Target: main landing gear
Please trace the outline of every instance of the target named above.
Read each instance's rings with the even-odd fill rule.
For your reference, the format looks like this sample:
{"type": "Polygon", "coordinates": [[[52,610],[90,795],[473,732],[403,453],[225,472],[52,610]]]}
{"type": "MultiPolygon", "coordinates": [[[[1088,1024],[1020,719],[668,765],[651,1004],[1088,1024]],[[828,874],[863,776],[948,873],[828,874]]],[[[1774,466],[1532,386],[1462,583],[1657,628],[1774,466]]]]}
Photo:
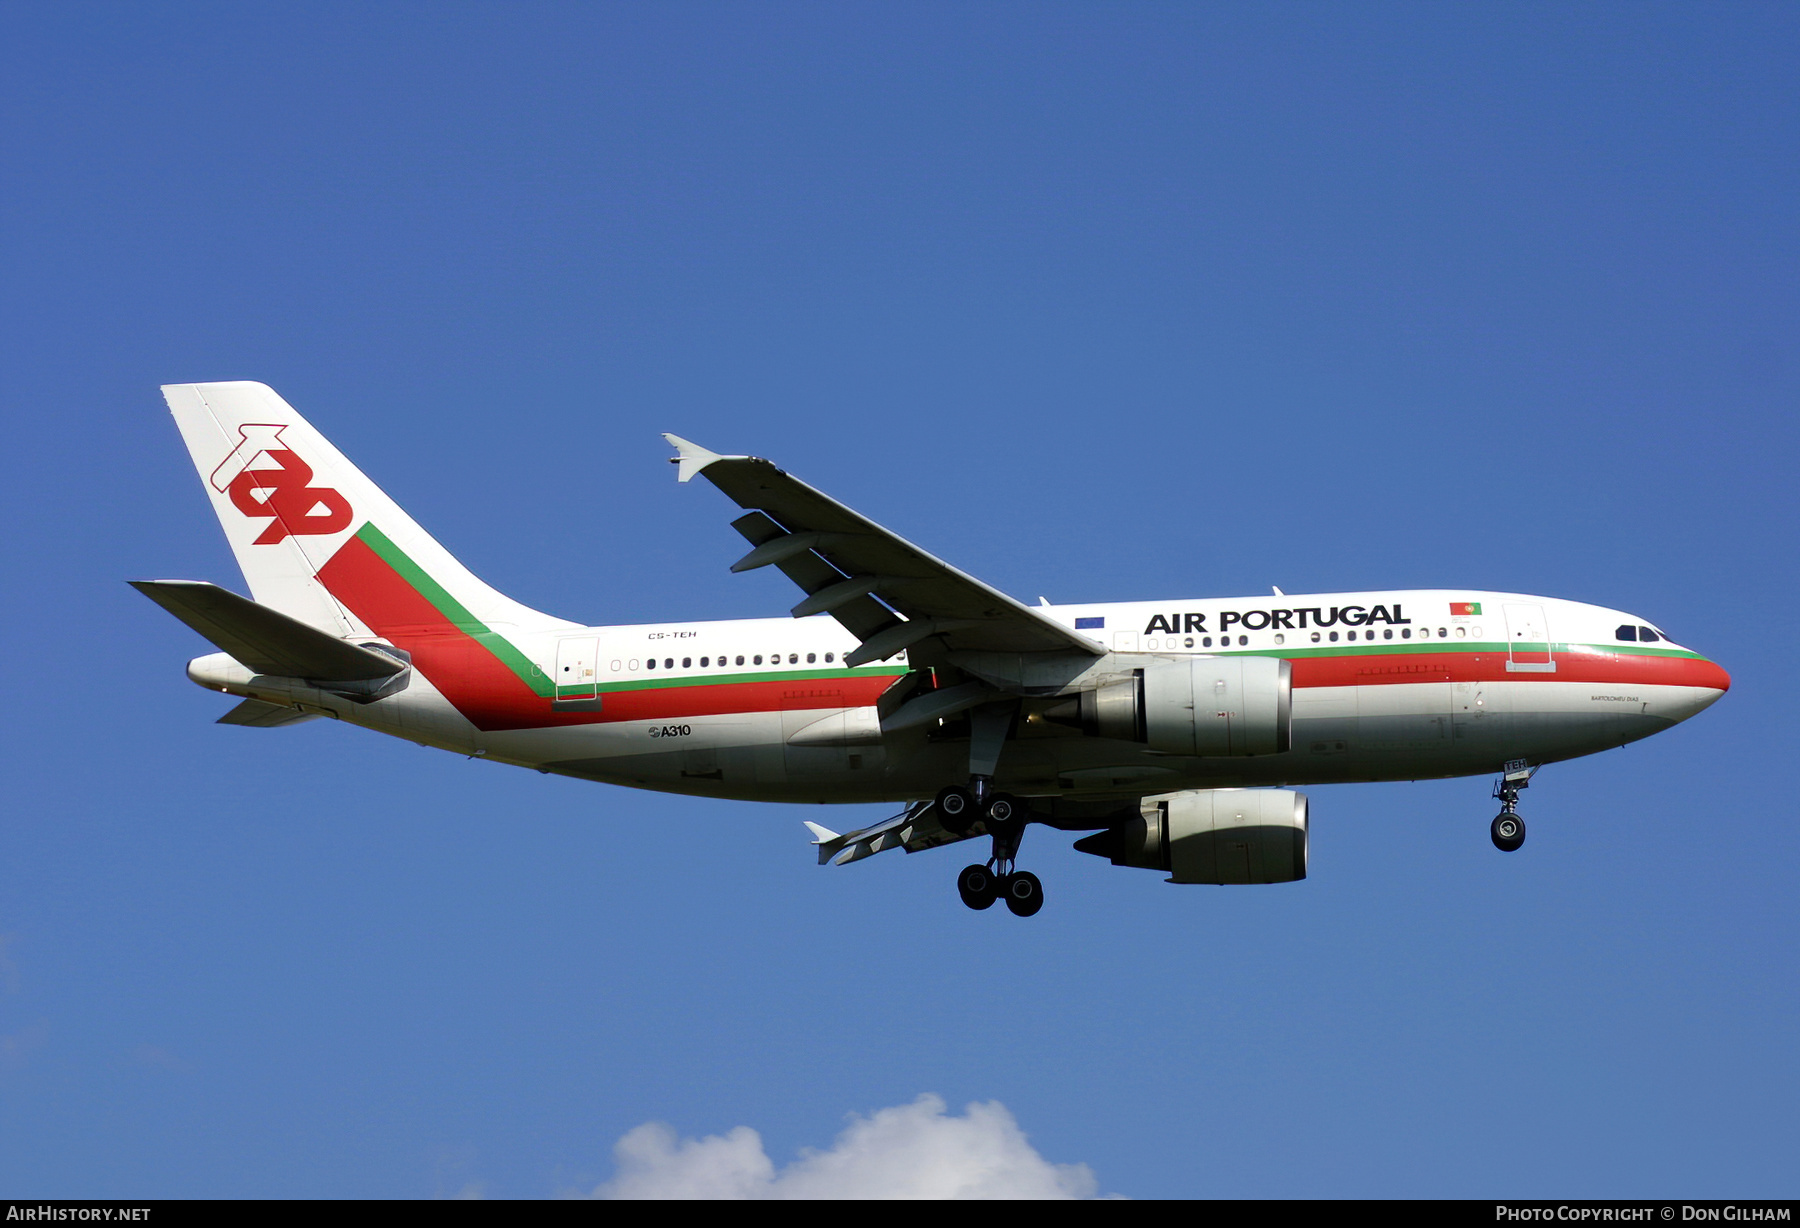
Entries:
{"type": "Polygon", "coordinates": [[[957,887],[964,905],[981,911],[1001,899],[1016,916],[1030,916],[1042,909],[1044,891],[1037,875],[1015,869],[1015,861],[1028,819],[1026,808],[1009,794],[995,793],[982,798],[987,781],[977,778],[972,789],[950,786],[941,791],[936,799],[939,821],[947,829],[960,836],[971,831],[979,820],[993,839],[992,857],[984,864],[968,865],[958,876],[957,887]]]}
{"type": "Polygon", "coordinates": [[[1526,830],[1524,822],[1517,812],[1518,795],[1528,784],[1538,768],[1529,766],[1522,759],[1507,762],[1504,768],[1504,776],[1494,785],[1493,796],[1502,802],[1501,812],[1493,820],[1490,830],[1492,843],[1503,852],[1516,852],[1525,842],[1526,830]]]}
{"type": "Polygon", "coordinates": [[[981,705],[970,712],[969,786],[945,786],[934,799],[939,823],[947,830],[960,837],[972,833],[979,822],[992,838],[992,854],[985,865],[969,865],[958,875],[958,891],[965,905],[982,911],[1001,898],[1015,915],[1030,916],[1042,909],[1043,897],[1042,885],[1036,875],[1014,868],[1016,855],[1029,818],[1027,808],[1012,796],[990,790],[1000,753],[1019,712],[1016,700],[981,705]]]}

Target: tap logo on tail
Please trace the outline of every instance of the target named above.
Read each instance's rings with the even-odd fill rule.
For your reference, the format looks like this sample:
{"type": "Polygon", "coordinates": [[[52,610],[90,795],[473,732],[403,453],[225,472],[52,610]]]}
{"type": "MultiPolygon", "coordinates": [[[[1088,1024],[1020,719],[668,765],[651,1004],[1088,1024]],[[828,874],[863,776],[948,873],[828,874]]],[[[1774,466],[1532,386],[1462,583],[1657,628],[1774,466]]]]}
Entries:
{"type": "Polygon", "coordinates": [[[349,527],[353,512],[347,499],[334,488],[310,485],[314,475],[312,468],[279,440],[285,425],[271,424],[244,424],[239,428],[240,442],[212,473],[210,481],[215,490],[228,494],[234,506],[247,517],[270,517],[270,522],[254,540],[254,544],[277,544],[288,536],[329,535],[349,527]]]}

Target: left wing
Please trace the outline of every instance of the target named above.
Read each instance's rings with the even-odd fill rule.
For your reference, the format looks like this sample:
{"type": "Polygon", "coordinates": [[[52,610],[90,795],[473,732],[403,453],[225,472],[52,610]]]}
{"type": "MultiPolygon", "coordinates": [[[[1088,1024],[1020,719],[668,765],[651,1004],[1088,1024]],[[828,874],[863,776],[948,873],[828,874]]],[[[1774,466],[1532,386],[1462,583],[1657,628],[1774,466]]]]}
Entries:
{"type": "Polygon", "coordinates": [[[795,581],[807,596],[791,610],[795,618],[828,612],[862,642],[845,660],[852,665],[885,659],[935,637],[950,651],[1105,655],[1104,646],[975,579],[761,459],[747,456],[722,456],[667,433],[664,437],[677,449],[678,480],[685,482],[700,473],[750,513],[732,524],[754,547],[731,568],[735,573],[773,564],[795,581]]]}
{"type": "Polygon", "coordinates": [[[947,831],[936,820],[932,801],[912,803],[901,814],[869,827],[841,834],[814,822],[806,821],[805,825],[814,835],[813,843],[818,849],[819,864],[845,865],[897,846],[911,853],[971,838],[974,833],[957,834],[947,831]]]}

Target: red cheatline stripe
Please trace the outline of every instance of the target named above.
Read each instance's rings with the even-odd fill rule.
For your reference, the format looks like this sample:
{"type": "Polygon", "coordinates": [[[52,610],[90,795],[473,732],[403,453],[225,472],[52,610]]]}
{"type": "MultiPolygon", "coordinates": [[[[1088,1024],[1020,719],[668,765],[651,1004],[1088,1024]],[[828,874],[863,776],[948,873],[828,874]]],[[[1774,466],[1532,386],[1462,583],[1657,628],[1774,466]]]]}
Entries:
{"type": "MultiPolygon", "coordinates": [[[[360,538],[350,538],[317,575],[331,594],[374,631],[412,654],[414,664],[467,719],[485,731],[800,709],[823,709],[871,705],[893,680],[890,674],[868,674],[828,680],[711,681],[693,685],[606,693],[600,713],[558,712],[481,642],[459,628],[360,538]]],[[[1625,654],[1558,654],[1556,673],[1509,672],[1505,653],[1487,651],[1420,654],[1299,656],[1291,663],[1295,687],[1327,687],[1455,681],[1554,681],[1617,685],[1672,685],[1727,690],[1731,682],[1725,670],[1706,659],[1625,654]]]]}
{"type": "Polygon", "coordinates": [[[319,570],[318,577],[332,595],[375,632],[412,654],[413,664],[473,725],[488,731],[798,709],[822,709],[871,705],[893,680],[892,675],[875,673],[825,681],[818,680],[697,683],[693,686],[606,693],[599,713],[558,712],[474,637],[460,630],[370,547],[354,536],[319,570]]]}
{"type": "Polygon", "coordinates": [[[1301,657],[1292,660],[1292,677],[1295,687],[1332,687],[1454,681],[1574,682],[1616,685],[1670,685],[1725,690],[1731,685],[1728,673],[1718,665],[1702,658],[1649,656],[1630,654],[1557,654],[1555,673],[1508,672],[1505,652],[1464,652],[1460,653],[1301,657]]]}

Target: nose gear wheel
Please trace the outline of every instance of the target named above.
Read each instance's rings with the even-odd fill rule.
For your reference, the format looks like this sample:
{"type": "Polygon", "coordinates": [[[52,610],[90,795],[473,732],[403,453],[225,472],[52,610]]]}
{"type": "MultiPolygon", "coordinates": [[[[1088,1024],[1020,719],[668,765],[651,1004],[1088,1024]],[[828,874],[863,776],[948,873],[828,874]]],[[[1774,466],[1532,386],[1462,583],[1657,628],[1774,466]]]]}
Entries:
{"type": "Polygon", "coordinates": [[[1504,765],[1504,776],[1494,785],[1493,796],[1502,802],[1501,811],[1491,823],[1490,834],[1495,847],[1505,852],[1515,852],[1524,844],[1526,831],[1524,822],[1516,810],[1519,792],[1528,787],[1532,777],[1538,769],[1521,760],[1513,760],[1504,765]]]}
{"type": "Polygon", "coordinates": [[[1503,812],[1493,820],[1491,827],[1491,837],[1495,846],[1502,851],[1507,852],[1517,851],[1524,843],[1526,831],[1524,821],[1514,812],[1503,812]]]}

